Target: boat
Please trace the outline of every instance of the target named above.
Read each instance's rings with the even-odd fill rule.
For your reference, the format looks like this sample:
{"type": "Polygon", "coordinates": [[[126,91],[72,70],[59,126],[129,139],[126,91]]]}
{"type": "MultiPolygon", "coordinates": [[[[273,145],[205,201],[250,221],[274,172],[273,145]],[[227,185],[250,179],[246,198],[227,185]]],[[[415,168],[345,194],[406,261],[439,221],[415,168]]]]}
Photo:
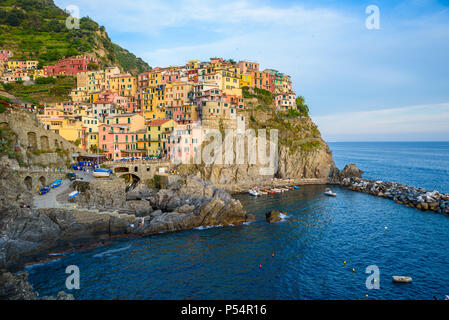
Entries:
{"type": "Polygon", "coordinates": [[[259,191],[258,192],[262,195],[267,195],[268,193],[268,192],[261,190],[259,191]]]}
{"type": "Polygon", "coordinates": [[[337,194],[333,192],[332,191],[331,189],[327,188],[326,189],[324,193],[325,195],[333,197],[336,197],[337,194]]]}
{"type": "Polygon", "coordinates": [[[250,189],[248,192],[249,194],[256,197],[261,195],[258,191],[254,189],[250,189]]]}
{"type": "Polygon", "coordinates": [[[50,191],[50,187],[48,186],[46,186],[42,188],[39,190],[39,195],[43,195],[49,192],[50,191]]]}
{"type": "Polygon", "coordinates": [[[78,191],[74,191],[69,194],[69,198],[67,199],[72,199],[78,195],[79,195],[79,192],[78,191]]]}
{"type": "Polygon", "coordinates": [[[269,194],[274,194],[275,192],[271,190],[267,189],[263,190],[269,194]]]}
{"type": "Polygon", "coordinates": [[[275,193],[281,193],[282,191],[280,189],[274,188],[272,189],[271,190],[275,193]]]}
{"type": "Polygon", "coordinates": [[[109,177],[111,175],[112,171],[113,170],[107,169],[95,169],[92,175],[95,177],[109,177]]]}
{"type": "Polygon", "coordinates": [[[57,180],[55,181],[51,184],[51,188],[55,188],[59,187],[62,183],[62,180],[57,180]]]}
{"type": "Polygon", "coordinates": [[[412,278],[411,277],[403,276],[393,276],[393,278],[392,276],[393,282],[398,283],[410,283],[412,282],[412,278]]]}
{"type": "Polygon", "coordinates": [[[296,190],[300,189],[299,188],[299,186],[293,185],[293,188],[296,190]]]}

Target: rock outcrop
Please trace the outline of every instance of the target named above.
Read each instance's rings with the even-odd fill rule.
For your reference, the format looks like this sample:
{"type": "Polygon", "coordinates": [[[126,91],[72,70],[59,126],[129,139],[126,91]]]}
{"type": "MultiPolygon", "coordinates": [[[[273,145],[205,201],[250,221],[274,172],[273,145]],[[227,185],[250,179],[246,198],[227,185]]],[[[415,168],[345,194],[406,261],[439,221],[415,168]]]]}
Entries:
{"type": "MultiPolygon", "coordinates": [[[[240,203],[223,190],[217,188],[211,183],[192,176],[166,189],[162,189],[155,193],[144,187],[139,187],[140,194],[150,197],[145,200],[136,200],[126,201],[125,185],[115,184],[106,193],[100,186],[104,182],[97,182],[83,187],[85,195],[81,195],[77,208],[66,209],[62,208],[38,209],[20,208],[16,202],[6,201],[10,206],[0,211],[0,268],[11,270],[18,270],[26,263],[39,261],[48,258],[47,253],[52,250],[63,250],[69,248],[77,248],[114,237],[133,236],[140,236],[191,229],[203,226],[227,225],[235,225],[254,220],[254,216],[246,214],[240,203]],[[96,201],[101,204],[102,211],[91,207],[96,201]]],[[[10,188],[13,194],[14,188],[10,188]]]]}
{"type": "Polygon", "coordinates": [[[282,220],[281,212],[280,212],[276,210],[272,210],[266,213],[266,221],[271,224],[271,223],[278,222],[282,220]]]}
{"type": "Polygon", "coordinates": [[[155,211],[148,217],[145,218],[145,225],[135,232],[145,235],[162,232],[166,232],[189,229],[198,227],[215,226],[220,225],[224,226],[241,224],[255,219],[253,215],[246,214],[240,202],[232,198],[228,193],[221,189],[216,188],[211,182],[208,182],[194,176],[190,176],[182,183],[160,191],[149,199],[152,207],[155,211]]]}
{"type": "Polygon", "coordinates": [[[80,195],[75,198],[75,202],[81,207],[110,210],[116,208],[124,208],[126,201],[126,192],[125,194],[126,185],[125,180],[117,177],[102,179],[96,179],[89,182],[80,181],[74,183],[73,188],[80,192],[80,195]]]}
{"type": "Polygon", "coordinates": [[[9,272],[5,272],[4,270],[0,270],[0,300],[39,300],[37,299],[46,300],[74,300],[73,294],[68,294],[62,291],[58,292],[57,297],[49,296],[45,296],[39,299],[39,294],[35,292],[32,285],[28,281],[28,273],[21,273],[14,275],[9,272]]]}
{"type": "Polygon", "coordinates": [[[347,164],[344,168],[339,174],[340,179],[348,178],[353,177],[361,178],[363,173],[363,171],[357,168],[356,164],[347,164]]]}

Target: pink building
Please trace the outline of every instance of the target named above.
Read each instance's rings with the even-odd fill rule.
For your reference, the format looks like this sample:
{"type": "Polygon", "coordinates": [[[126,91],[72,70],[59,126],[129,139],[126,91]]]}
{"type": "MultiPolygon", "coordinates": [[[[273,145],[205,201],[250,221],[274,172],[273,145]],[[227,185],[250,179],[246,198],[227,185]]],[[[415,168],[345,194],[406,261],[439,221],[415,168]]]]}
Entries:
{"type": "Polygon", "coordinates": [[[0,60],[4,61],[8,61],[13,55],[13,53],[11,51],[7,50],[0,50],[0,60]]]}
{"type": "Polygon", "coordinates": [[[181,70],[164,70],[166,71],[162,71],[161,75],[162,79],[162,84],[168,84],[174,82],[180,81],[181,80],[182,74],[181,70]]]}
{"type": "Polygon", "coordinates": [[[140,157],[147,154],[145,150],[138,150],[138,132],[145,129],[145,120],[141,115],[131,114],[119,114],[121,115],[111,116],[106,118],[104,123],[99,125],[99,145],[108,159],[117,160],[126,157],[140,157]]]}
{"type": "Polygon", "coordinates": [[[88,71],[88,64],[92,62],[93,63],[98,64],[98,61],[96,59],[84,56],[77,56],[73,57],[66,58],[59,60],[54,66],[48,66],[44,67],[44,73],[46,76],[63,75],[75,75],[80,72],[88,71]]]}
{"type": "Polygon", "coordinates": [[[259,63],[252,62],[246,61],[240,61],[238,64],[239,69],[242,74],[248,74],[254,72],[259,72],[259,63]]]}
{"type": "Polygon", "coordinates": [[[275,102],[277,109],[283,111],[287,111],[290,109],[295,109],[297,108],[296,103],[296,96],[293,92],[289,94],[282,94],[275,96],[275,102]]]}
{"type": "Polygon", "coordinates": [[[190,124],[178,124],[173,132],[168,139],[167,146],[167,150],[170,160],[175,163],[195,163],[195,159],[201,159],[201,144],[203,140],[202,136],[203,132],[200,122],[195,122],[190,124]]]}

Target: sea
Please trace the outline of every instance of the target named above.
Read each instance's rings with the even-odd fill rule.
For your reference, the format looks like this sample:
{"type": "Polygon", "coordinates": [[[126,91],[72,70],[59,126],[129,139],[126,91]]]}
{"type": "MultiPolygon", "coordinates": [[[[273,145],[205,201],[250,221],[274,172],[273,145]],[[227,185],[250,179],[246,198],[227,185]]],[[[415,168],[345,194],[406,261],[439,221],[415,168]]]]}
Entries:
{"type": "MultiPolygon", "coordinates": [[[[337,194],[336,199],[322,195],[326,186],[301,186],[299,190],[256,198],[246,195],[237,195],[247,212],[255,215],[257,221],[239,226],[204,228],[137,239],[119,239],[108,246],[66,254],[60,259],[26,268],[31,283],[40,295],[56,295],[59,290],[72,293],[77,299],[287,299],[364,300],[368,299],[421,300],[441,299],[449,293],[449,216],[408,208],[389,200],[351,191],[338,187],[331,187],[337,194]],[[66,289],[67,267],[78,266],[80,274],[80,289],[66,289]],[[268,224],[265,220],[265,213],[272,209],[285,211],[287,215],[280,223],[268,224]],[[392,283],[393,275],[411,276],[414,282],[407,284],[392,283]]],[[[395,182],[449,193],[449,142],[384,142],[354,143],[329,143],[337,166],[341,169],[348,163],[356,163],[366,178],[395,182]]]]}

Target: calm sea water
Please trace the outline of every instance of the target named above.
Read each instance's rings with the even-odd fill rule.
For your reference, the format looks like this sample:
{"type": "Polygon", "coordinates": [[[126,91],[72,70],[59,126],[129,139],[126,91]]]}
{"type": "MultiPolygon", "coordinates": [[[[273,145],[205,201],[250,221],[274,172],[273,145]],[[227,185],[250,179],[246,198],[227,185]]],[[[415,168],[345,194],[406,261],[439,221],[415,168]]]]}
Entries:
{"type": "MultiPolygon", "coordinates": [[[[111,246],[67,254],[62,259],[29,268],[31,282],[41,295],[56,294],[60,289],[73,293],[77,299],[366,299],[365,295],[369,293],[369,299],[431,299],[435,296],[440,298],[449,293],[449,217],[404,207],[386,199],[349,191],[338,187],[333,188],[338,194],[337,199],[323,196],[324,186],[305,186],[296,191],[254,199],[246,195],[238,196],[248,211],[256,216],[256,221],[248,225],[223,228],[219,227],[160,235],[139,239],[115,241],[111,246]],[[81,289],[69,291],[65,287],[65,267],[77,264],[81,273],[81,289]],[[380,290],[368,290],[365,284],[367,276],[365,269],[371,265],[379,266],[380,273],[380,290]],[[271,209],[285,210],[289,216],[286,220],[270,225],[264,221],[264,213],[271,209]],[[413,277],[413,284],[392,284],[391,275],[405,275],[413,277]]],[[[368,177],[390,180],[448,191],[447,171],[449,160],[449,144],[331,144],[337,164],[341,168],[346,162],[356,162],[368,177]]]]}
{"type": "Polygon", "coordinates": [[[378,179],[388,181],[393,181],[417,187],[422,187],[431,190],[436,190],[449,193],[449,142],[372,142],[368,143],[364,142],[356,142],[352,143],[329,143],[336,165],[342,170],[347,163],[356,163],[359,168],[364,171],[364,177],[370,179],[378,179]]]}

